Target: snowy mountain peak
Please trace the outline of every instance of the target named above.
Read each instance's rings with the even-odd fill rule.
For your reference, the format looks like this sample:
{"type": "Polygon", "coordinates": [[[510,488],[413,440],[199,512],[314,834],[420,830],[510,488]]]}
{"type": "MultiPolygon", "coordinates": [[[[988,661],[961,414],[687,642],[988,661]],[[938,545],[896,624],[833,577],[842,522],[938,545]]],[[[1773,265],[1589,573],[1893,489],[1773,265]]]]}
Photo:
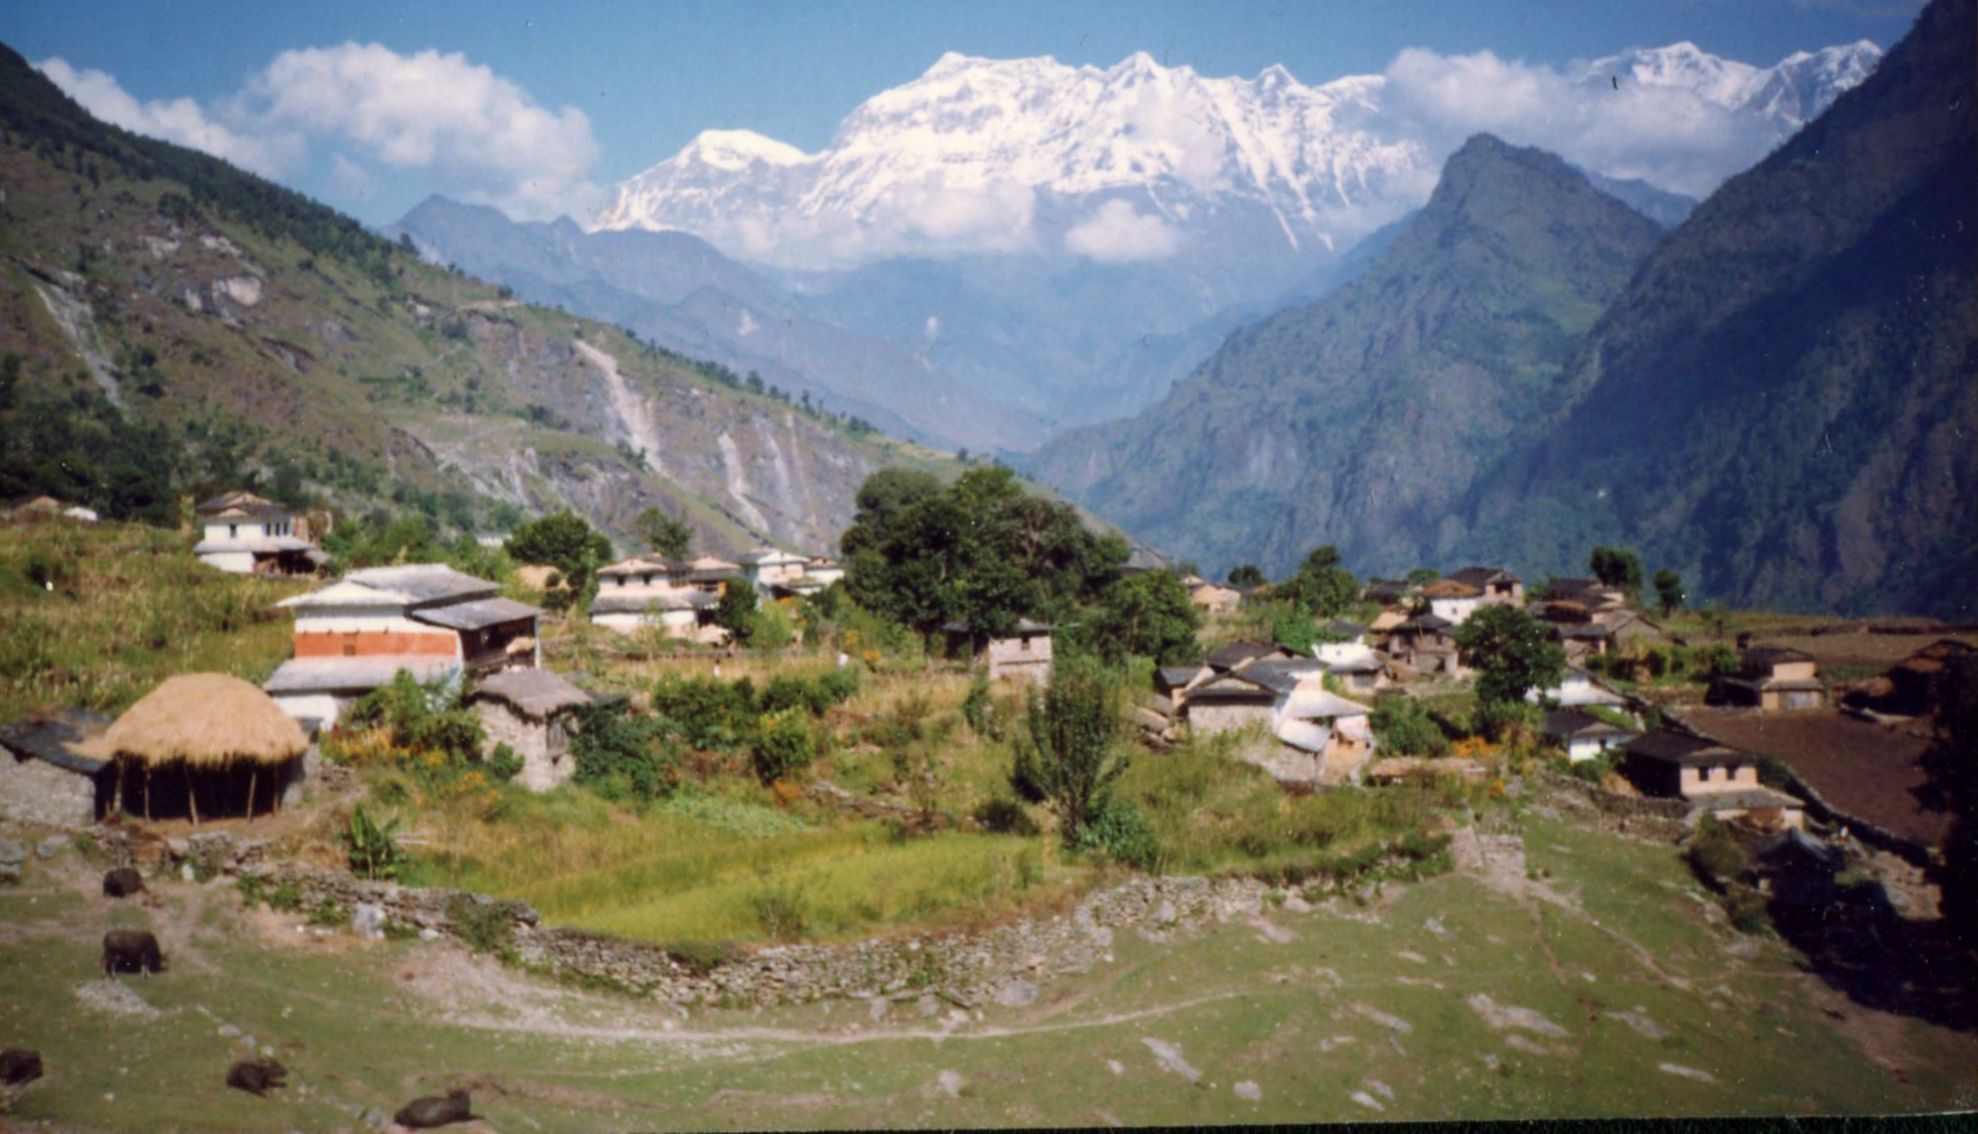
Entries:
{"type": "Polygon", "coordinates": [[[814,154],[746,130],[707,131],[674,157],[623,183],[593,227],[694,231],[733,256],[789,267],[845,267],[893,256],[1041,252],[1113,262],[1258,247],[1259,238],[1298,258],[1347,245],[1426,200],[1443,158],[1466,135],[1488,128],[1521,144],[1549,146],[1601,173],[1655,181],[1666,167],[1670,187],[1695,194],[1734,170],[1723,153],[1643,161],[1641,149],[1681,144],[1639,123],[1711,115],[1742,120],[1734,132],[1757,158],[1870,71],[1881,52],[1868,42],[1800,53],[1764,70],[1682,43],[1626,51],[1562,71],[1510,63],[1551,83],[1623,91],[1627,100],[1542,98],[1532,122],[1477,119],[1472,58],[1422,56],[1444,74],[1399,69],[1308,86],[1278,64],[1252,78],[1203,76],[1140,50],[1109,67],[1067,65],[1047,56],[996,60],[947,52],[917,78],[868,98],[843,120],[828,146],[814,154]],[[1619,108],[1612,127],[1591,118],[1607,106],[1619,108]]]}

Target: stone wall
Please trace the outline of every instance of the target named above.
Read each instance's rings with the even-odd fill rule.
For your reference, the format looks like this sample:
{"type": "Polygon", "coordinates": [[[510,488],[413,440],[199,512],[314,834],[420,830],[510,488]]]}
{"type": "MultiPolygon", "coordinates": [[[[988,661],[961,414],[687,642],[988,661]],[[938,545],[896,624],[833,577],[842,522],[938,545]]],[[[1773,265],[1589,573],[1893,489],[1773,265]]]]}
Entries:
{"type": "Polygon", "coordinates": [[[1687,800],[1629,795],[1609,790],[1569,776],[1546,772],[1539,777],[1548,789],[1574,797],[1590,805],[1606,819],[1610,827],[1620,833],[1662,841],[1677,842],[1689,832],[1688,818],[1693,807],[1687,800]]]}

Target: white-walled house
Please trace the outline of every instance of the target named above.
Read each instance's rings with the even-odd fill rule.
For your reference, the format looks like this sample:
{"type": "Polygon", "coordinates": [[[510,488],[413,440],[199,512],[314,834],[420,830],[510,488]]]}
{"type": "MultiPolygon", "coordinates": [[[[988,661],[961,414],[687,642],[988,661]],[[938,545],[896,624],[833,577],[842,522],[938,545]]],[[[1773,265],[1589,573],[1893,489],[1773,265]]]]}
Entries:
{"type": "Polygon", "coordinates": [[[1430,613],[1454,625],[1461,625],[1485,602],[1484,592],[1479,588],[1453,578],[1443,578],[1424,585],[1421,593],[1428,603],[1430,613]]]}
{"type": "Polygon", "coordinates": [[[1575,709],[1561,709],[1547,713],[1543,733],[1561,743],[1570,762],[1577,763],[1597,757],[1610,750],[1618,748],[1640,735],[1640,731],[1621,728],[1591,714],[1575,709]]]}
{"type": "Polygon", "coordinates": [[[688,562],[648,556],[625,560],[599,570],[599,589],[588,611],[594,623],[619,632],[632,632],[649,627],[658,627],[669,636],[716,644],[726,640],[727,632],[714,624],[714,614],[728,579],[735,577],[736,565],[708,557],[688,562]]]}
{"type": "Polygon", "coordinates": [[[1598,681],[1588,670],[1575,665],[1568,665],[1564,669],[1560,683],[1552,688],[1528,690],[1524,699],[1533,704],[1549,702],[1562,708],[1579,708],[1589,706],[1600,706],[1624,710],[1627,705],[1627,698],[1598,681]]]}
{"type": "Polygon", "coordinates": [[[320,589],[280,602],[295,614],[294,653],[263,686],[289,716],[323,725],[332,724],[352,701],[392,681],[401,669],[423,682],[438,679],[472,679],[507,667],[535,667],[541,661],[537,630],[538,608],[498,596],[496,583],[468,576],[439,563],[360,569],[320,589]]]}
{"type": "Polygon", "coordinates": [[[200,502],[195,510],[203,535],[192,551],[203,563],[233,574],[309,574],[325,560],[321,552],[307,537],[307,523],[298,520],[289,510],[249,492],[234,491],[200,502]]]}
{"type": "Polygon", "coordinates": [[[773,588],[784,587],[802,578],[806,573],[809,561],[806,557],[764,546],[741,556],[738,561],[743,575],[759,593],[765,593],[773,588]]]}

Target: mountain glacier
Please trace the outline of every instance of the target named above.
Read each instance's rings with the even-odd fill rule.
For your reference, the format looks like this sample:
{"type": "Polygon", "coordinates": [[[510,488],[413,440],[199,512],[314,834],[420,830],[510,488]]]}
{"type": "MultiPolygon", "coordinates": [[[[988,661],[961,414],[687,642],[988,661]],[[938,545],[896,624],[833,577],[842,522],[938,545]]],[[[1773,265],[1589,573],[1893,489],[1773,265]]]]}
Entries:
{"type": "Polygon", "coordinates": [[[1717,57],[1689,43],[1634,50],[1557,69],[1476,56],[1407,52],[1386,72],[1305,85],[1279,65],[1250,78],[1201,76],[1188,66],[1165,67],[1143,51],[1109,68],[1064,65],[1049,57],[997,60],[947,53],[917,79],[873,96],[846,117],[828,146],[815,153],[745,130],[706,131],[671,158],[621,184],[593,229],[688,230],[739,259],[790,269],[841,269],[897,256],[1038,255],[1113,264],[1172,260],[1188,267],[1265,254],[1309,268],[1426,202],[1442,163],[1462,137],[1487,126],[1514,140],[1546,145],[1598,173],[1696,193],[1763,155],[1872,70],[1881,51],[1866,41],[1793,55],[1767,69],[1717,57]],[[1685,162],[1672,155],[1701,144],[1713,147],[1685,162]],[[1616,132],[1636,147],[1616,148],[1616,132]]]}

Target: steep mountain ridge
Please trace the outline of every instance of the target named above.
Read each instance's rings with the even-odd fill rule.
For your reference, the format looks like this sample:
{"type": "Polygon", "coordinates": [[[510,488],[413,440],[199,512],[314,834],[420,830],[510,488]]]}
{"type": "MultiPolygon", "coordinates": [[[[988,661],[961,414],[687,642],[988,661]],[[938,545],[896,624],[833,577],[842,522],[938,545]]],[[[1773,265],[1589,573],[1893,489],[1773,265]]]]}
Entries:
{"type": "Polygon", "coordinates": [[[1445,546],[1504,550],[1540,567],[1562,567],[1587,541],[1622,538],[1686,573],[1698,592],[1740,603],[1861,610],[1890,608],[1968,616],[1978,604],[1978,518],[1970,505],[1978,482],[1978,208],[1978,137],[1974,133],[1974,8],[1961,0],[1936,0],[1874,73],[1760,165],[1725,184],[1660,245],[1592,332],[1565,384],[1576,404],[1561,428],[1479,487],[1466,534],[1445,546]]]}
{"type": "Polygon", "coordinates": [[[1215,356],[1159,406],[1130,421],[1070,432],[1040,451],[1033,470],[1142,537],[1217,570],[1243,560],[1284,571],[1315,543],[1335,543],[1358,568],[1394,570],[1412,566],[1421,527],[1435,525],[1480,469],[1544,426],[1553,385],[1575,344],[1660,233],[1656,224],[1603,193],[1556,156],[1478,135],[1452,156],[1432,199],[1360,277],[1314,305],[1282,312],[1231,336],[1215,356]]]}
{"type": "MultiPolygon", "coordinates": [[[[324,207],[203,155],[96,122],[12,51],[0,48],[0,320],[7,328],[0,411],[30,406],[51,433],[78,415],[121,417],[192,454],[202,468],[175,470],[185,481],[290,469],[302,487],[350,508],[431,504],[456,525],[488,524],[500,515],[570,506],[621,535],[642,507],[658,504],[687,516],[710,546],[736,551],[765,538],[811,550],[827,550],[853,514],[853,496],[866,474],[888,463],[940,464],[934,456],[741,388],[732,375],[634,341],[617,329],[505,298],[491,286],[427,264],[324,207]]],[[[13,471],[37,468],[34,429],[0,436],[0,461],[13,471]]],[[[72,489],[91,503],[119,500],[118,485],[82,483],[72,489]]]]}

